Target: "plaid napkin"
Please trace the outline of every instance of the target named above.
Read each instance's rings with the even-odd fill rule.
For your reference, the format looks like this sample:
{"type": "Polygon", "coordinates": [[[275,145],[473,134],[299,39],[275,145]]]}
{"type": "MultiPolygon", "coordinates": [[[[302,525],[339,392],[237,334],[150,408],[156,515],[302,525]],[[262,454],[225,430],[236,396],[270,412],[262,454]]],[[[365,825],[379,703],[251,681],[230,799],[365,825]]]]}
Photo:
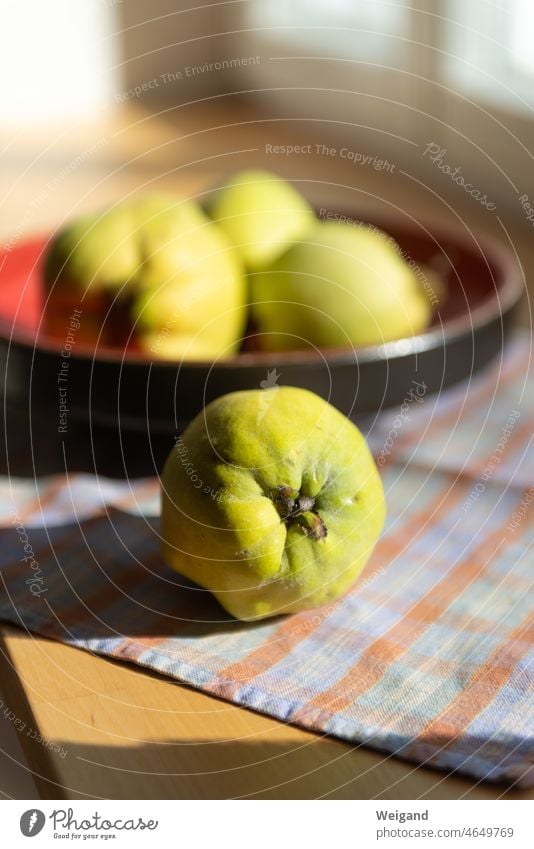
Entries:
{"type": "Polygon", "coordinates": [[[345,598],[323,609],[248,625],[230,619],[210,596],[164,566],[158,553],[157,480],[116,482],[86,475],[60,476],[37,481],[2,480],[0,490],[3,523],[0,568],[0,617],[19,626],[94,652],[139,663],[223,698],[313,730],[386,751],[406,759],[491,780],[503,780],[523,786],[533,783],[534,718],[532,593],[534,520],[534,385],[530,365],[531,339],[519,333],[507,348],[505,356],[472,380],[438,395],[429,395],[423,383],[412,383],[400,408],[360,421],[382,471],[389,511],[386,529],[362,578],[345,598]]]}

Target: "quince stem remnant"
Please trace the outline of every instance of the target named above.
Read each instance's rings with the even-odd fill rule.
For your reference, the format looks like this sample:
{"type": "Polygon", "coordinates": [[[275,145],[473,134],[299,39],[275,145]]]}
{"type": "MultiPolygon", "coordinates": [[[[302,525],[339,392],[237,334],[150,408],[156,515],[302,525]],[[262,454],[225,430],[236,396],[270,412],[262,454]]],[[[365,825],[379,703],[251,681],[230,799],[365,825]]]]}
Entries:
{"type": "Polygon", "coordinates": [[[325,523],[315,509],[315,499],[301,494],[287,485],[283,485],[278,487],[274,497],[275,504],[282,519],[287,523],[296,522],[308,536],[317,541],[326,538],[328,530],[325,523]]]}

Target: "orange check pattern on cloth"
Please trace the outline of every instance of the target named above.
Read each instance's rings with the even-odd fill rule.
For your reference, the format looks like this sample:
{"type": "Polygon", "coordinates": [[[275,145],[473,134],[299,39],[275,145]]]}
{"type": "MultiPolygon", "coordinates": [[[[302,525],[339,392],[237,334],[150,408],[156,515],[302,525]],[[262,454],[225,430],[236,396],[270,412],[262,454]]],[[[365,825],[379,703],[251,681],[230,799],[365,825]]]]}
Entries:
{"type": "Polygon", "coordinates": [[[382,472],[389,512],[385,531],[362,578],[345,598],[324,609],[250,625],[230,620],[209,594],[164,567],[158,552],[158,480],[115,481],[78,474],[34,481],[3,480],[0,487],[3,522],[0,568],[0,617],[21,627],[91,651],[137,663],[239,704],[299,725],[449,771],[526,786],[534,782],[533,580],[534,566],[534,392],[530,337],[518,333],[507,347],[505,355],[472,380],[437,395],[428,394],[423,382],[407,386],[403,405],[360,422],[382,472]]]}

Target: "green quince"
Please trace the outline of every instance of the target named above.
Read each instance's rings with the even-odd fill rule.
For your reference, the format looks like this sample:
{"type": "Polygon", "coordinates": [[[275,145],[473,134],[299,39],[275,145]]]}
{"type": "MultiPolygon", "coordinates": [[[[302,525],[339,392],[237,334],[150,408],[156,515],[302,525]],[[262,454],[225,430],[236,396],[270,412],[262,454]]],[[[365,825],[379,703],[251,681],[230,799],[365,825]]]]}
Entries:
{"type": "Polygon", "coordinates": [[[267,268],[251,276],[252,313],[259,331],[258,341],[262,348],[273,351],[311,346],[321,348],[363,346],[378,344],[417,334],[428,326],[432,313],[431,299],[415,272],[405,260],[393,239],[375,228],[336,222],[317,222],[299,241],[267,268]]]}
{"type": "Polygon", "coordinates": [[[299,388],[274,386],[269,389],[234,392],[212,402],[194,419],[172,449],[162,475],[161,537],[163,558],[171,567],[211,592],[231,615],[241,620],[252,620],[319,607],[340,597],[361,573],[381,532],[385,515],[385,501],[379,473],[362,434],[345,416],[315,394],[299,388]]]}
{"type": "Polygon", "coordinates": [[[232,353],[237,348],[246,319],[246,285],[240,258],[222,230],[193,202],[163,195],[136,198],[123,202],[100,214],[87,215],[68,225],[56,238],[50,247],[45,265],[45,282],[52,291],[74,290],[81,294],[102,292],[122,305],[140,347],[160,357],[207,359],[232,353]]]}
{"type": "Polygon", "coordinates": [[[303,234],[314,220],[314,214],[310,205],[291,184],[274,173],[260,170],[240,171],[215,191],[208,205],[209,214],[223,228],[242,256],[247,269],[253,271],[275,261],[293,241],[303,234]]]}

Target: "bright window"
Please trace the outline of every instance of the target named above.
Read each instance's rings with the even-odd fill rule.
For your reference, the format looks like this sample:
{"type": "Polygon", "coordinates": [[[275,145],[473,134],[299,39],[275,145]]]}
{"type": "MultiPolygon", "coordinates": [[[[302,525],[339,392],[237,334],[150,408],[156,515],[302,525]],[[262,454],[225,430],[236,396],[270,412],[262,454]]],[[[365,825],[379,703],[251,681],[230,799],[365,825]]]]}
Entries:
{"type": "Polygon", "coordinates": [[[408,3],[391,0],[309,0],[269,0],[251,0],[247,5],[248,24],[253,27],[276,30],[265,34],[282,41],[296,43],[301,47],[307,44],[317,52],[360,58],[377,59],[399,54],[406,47],[403,39],[409,36],[410,16],[408,3]]]}
{"type": "Polygon", "coordinates": [[[448,13],[449,20],[443,24],[443,43],[448,55],[442,55],[441,72],[449,85],[457,86],[466,93],[477,96],[489,103],[494,103],[515,111],[530,111],[534,106],[534,0],[510,0],[502,5],[486,0],[449,0],[443,4],[448,13]]]}

